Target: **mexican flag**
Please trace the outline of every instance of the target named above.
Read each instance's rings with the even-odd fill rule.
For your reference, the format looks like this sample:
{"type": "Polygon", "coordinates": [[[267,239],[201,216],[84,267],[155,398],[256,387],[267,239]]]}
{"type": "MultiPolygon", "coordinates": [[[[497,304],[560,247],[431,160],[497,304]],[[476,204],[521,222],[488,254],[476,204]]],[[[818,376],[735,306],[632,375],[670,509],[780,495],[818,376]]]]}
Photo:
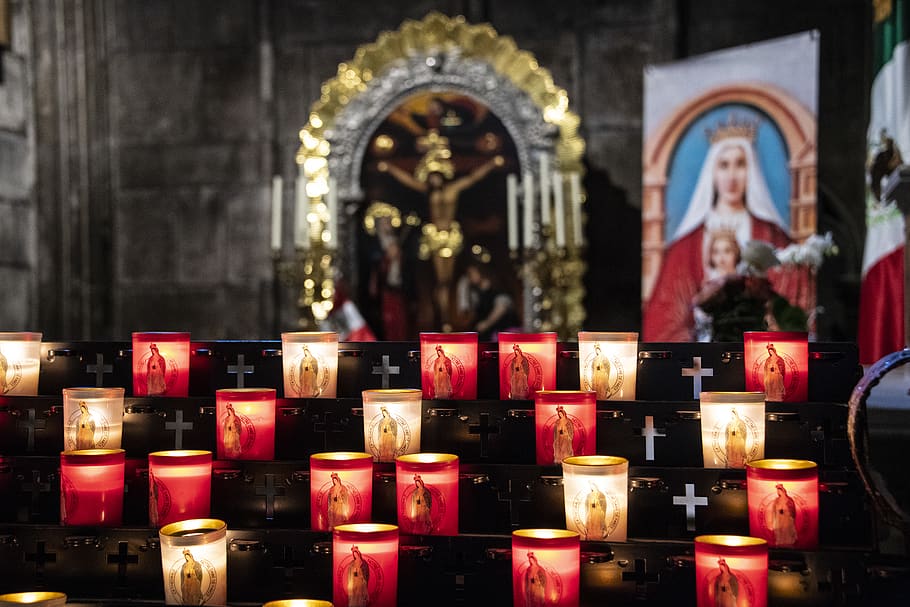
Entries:
{"type": "MultiPolygon", "coordinates": [[[[887,354],[902,349],[904,345],[904,296],[903,281],[905,236],[903,215],[891,201],[879,200],[869,191],[867,198],[867,234],[863,261],[858,340],[861,364],[870,364],[887,354]]],[[[874,155],[881,151],[885,138],[890,138],[903,156],[904,163],[910,163],[910,39],[910,17],[905,0],[874,0],[875,15],[873,59],[874,78],[871,94],[871,112],[867,138],[874,155]]]]}

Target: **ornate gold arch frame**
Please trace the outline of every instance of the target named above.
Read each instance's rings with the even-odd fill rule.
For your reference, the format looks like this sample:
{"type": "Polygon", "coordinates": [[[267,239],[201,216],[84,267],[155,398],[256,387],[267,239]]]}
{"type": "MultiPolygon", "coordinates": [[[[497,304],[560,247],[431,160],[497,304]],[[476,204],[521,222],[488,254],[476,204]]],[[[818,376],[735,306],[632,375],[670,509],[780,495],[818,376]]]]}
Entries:
{"type": "MultiPolygon", "coordinates": [[[[327,270],[308,284],[315,286],[302,294],[301,302],[319,308],[321,298],[325,300],[333,271],[339,271],[351,284],[357,281],[353,216],[363,197],[360,184],[363,159],[372,133],[393,109],[414,93],[433,91],[453,91],[474,97],[499,117],[515,144],[522,169],[537,174],[540,154],[549,154],[563,172],[581,172],[585,142],[579,134],[580,117],[570,111],[568,93],[554,84],[550,71],[540,66],[530,51],[519,50],[513,38],[499,35],[490,24],[468,24],[463,16],[449,17],[433,11],[420,21],[406,20],[398,30],[382,32],[374,42],[359,47],[350,61],[339,64],[336,76],[322,84],[320,98],[312,104],[306,125],[300,131],[301,145],[295,158],[304,177],[335,187],[339,212],[334,235],[326,236],[319,231],[310,241],[316,244],[337,242],[337,249],[312,253],[312,271],[327,270]],[[327,269],[325,254],[332,258],[327,269]]],[[[525,279],[526,328],[559,330],[567,336],[582,325],[583,318],[581,276],[583,268],[579,250],[574,250],[554,263],[560,266],[567,303],[560,307],[556,301],[544,306],[539,305],[550,280],[539,275],[525,279]],[[541,318],[541,310],[561,309],[558,319],[541,318]],[[577,275],[569,285],[564,284],[566,275],[577,275]]],[[[319,187],[309,202],[318,215],[325,215],[319,187]]]]}

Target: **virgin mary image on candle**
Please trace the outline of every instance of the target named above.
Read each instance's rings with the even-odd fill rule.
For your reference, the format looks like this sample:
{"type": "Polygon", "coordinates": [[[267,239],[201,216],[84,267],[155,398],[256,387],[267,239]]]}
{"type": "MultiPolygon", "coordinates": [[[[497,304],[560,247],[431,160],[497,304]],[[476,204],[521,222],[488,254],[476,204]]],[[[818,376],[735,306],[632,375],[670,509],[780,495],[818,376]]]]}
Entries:
{"type": "Polygon", "coordinates": [[[729,565],[724,558],[718,558],[717,567],[708,574],[708,581],[706,585],[708,596],[707,605],[714,607],[748,607],[753,604],[751,586],[748,580],[741,574],[731,569],[729,565]]]}

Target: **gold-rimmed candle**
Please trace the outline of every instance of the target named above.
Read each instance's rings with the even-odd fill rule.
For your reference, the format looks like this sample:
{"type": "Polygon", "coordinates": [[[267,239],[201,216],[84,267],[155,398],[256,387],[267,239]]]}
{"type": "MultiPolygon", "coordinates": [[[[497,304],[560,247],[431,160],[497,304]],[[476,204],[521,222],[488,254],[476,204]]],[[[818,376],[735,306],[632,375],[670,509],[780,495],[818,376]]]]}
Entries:
{"type": "Polygon", "coordinates": [[[420,452],[422,412],[422,391],[418,389],[370,389],[362,391],[365,450],[373,455],[374,460],[380,462],[394,462],[397,456],[420,452]]]}
{"type": "Polygon", "coordinates": [[[99,388],[91,387],[63,388],[64,422],[64,450],[102,449],[119,449],[121,445],[125,389],[120,387],[99,388]]]}
{"type": "Polygon", "coordinates": [[[808,332],[744,332],[744,358],[746,382],[746,390],[765,392],[767,402],[803,402],[808,400],[808,332]]]}
{"type": "Polygon", "coordinates": [[[458,535],[459,477],[459,459],[457,455],[441,453],[418,453],[399,456],[396,461],[397,510],[399,527],[403,533],[418,535],[458,535]]]}
{"type": "Polygon", "coordinates": [[[578,334],[580,386],[582,390],[591,390],[595,392],[598,400],[636,400],[636,390],[638,355],[638,332],[587,332],[583,331],[578,334]]]}
{"type": "Polygon", "coordinates": [[[478,336],[477,332],[449,333],[437,333],[421,332],[420,337],[421,369],[421,381],[424,398],[442,400],[474,400],[477,396],[478,336]]]}
{"type": "Polygon", "coordinates": [[[771,548],[790,548],[804,550],[815,550],[818,546],[819,494],[818,485],[818,468],[816,463],[808,460],[782,459],[763,459],[746,463],[747,493],[750,529],[750,535],[765,539],[771,548]]]}
{"type": "Polygon", "coordinates": [[[162,527],[159,531],[162,567],[166,605],[226,605],[227,571],[226,523],[222,520],[205,518],[180,521],[162,527]]]}
{"type": "Polygon", "coordinates": [[[40,365],[40,355],[42,332],[0,332],[0,395],[37,395],[40,365]]]}
{"type": "Polygon", "coordinates": [[[63,607],[67,599],[67,595],[60,592],[53,592],[35,591],[33,592],[23,592],[4,594],[0,595],[0,607],[20,607],[24,605],[32,607],[63,607]]]}
{"type": "Polygon", "coordinates": [[[697,603],[698,607],[713,607],[721,605],[763,607],[767,605],[768,559],[768,543],[763,539],[745,536],[725,535],[703,535],[695,538],[695,558],[697,603]]]}
{"type": "Polygon", "coordinates": [[[337,387],[338,349],[338,334],[334,332],[286,332],[281,334],[284,387],[285,398],[335,398],[337,387]]]}
{"type": "Polygon", "coordinates": [[[540,390],[553,390],[556,385],[556,333],[516,333],[500,332],[498,336],[500,400],[526,400],[533,399],[536,392],[540,390]]]}
{"type": "Polygon", "coordinates": [[[370,522],[372,514],[373,455],[365,452],[327,452],[310,455],[310,481],[311,529],[321,531],[331,531],[337,525],[351,523],[370,522]]]}
{"type": "Polygon", "coordinates": [[[271,388],[216,389],[216,406],[217,424],[216,429],[217,453],[218,459],[249,460],[273,460],[275,451],[275,430],[276,390],[271,388]]]}
{"type": "Polygon", "coordinates": [[[270,601],[263,604],[262,607],[333,607],[332,603],[328,601],[312,599],[287,599],[283,600],[270,601]]]}
{"type": "Polygon", "coordinates": [[[577,607],[579,603],[580,579],[580,542],[578,532],[560,529],[520,529],[512,532],[512,559],[513,603],[514,607],[535,607],[541,605],[560,607],[577,607]]]}
{"type": "Polygon", "coordinates": [[[571,456],[563,460],[563,482],[567,528],[578,533],[583,541],[626,541],[628,520],[628,462],[626,458],[602,455],[571,456]]]}
{"type": "Polygon", "coordinates": [[[62,452],[60,456],[60,483],[61,491],[60,498],[61,524],[70,526],[91,525],[114,527],[120,526],[122,522],[125,466],[125,451],[121,449],[87,449],[62,452]]]}
{"type": "Polygon", "coordinates": [[[170,450],[150,453],[148,457],[149,467],[149,522],[154,527],[159,527],[181,520],[206,518],[210,517],[210,506],[212,467],[212,452],[203,450],[170,450]]]}
{"type": "Polygon", "coordinates": [[[701,428],[704,468],[744,468],[746,462],[764,458],[765,432],[765,395],[761,392],[700,392],[701,428]]]}
{"type": "Polygon", "coordinates": [[[562,390],[540,390],[535,395],[536,459],[538,465],[560,464],[566,457],[577,455],[594,455],[596,451],[596,394],[592,391],[562,390]]]}
{"type": "Polygon", "coordinates": [[[190,332],[133,332],[132,342],[133,396],[163,396],[188,397],[190,358],[190,332]]]}
{"type": "Polygon", "coordinates": [[[370,606],[375,607],[395,607],[397,603],[397,589],[399,545],[399,529],[395,525],[375,523],[358,523],[335,526],[333,533],[333,603],[338,607],[370,606]]]}

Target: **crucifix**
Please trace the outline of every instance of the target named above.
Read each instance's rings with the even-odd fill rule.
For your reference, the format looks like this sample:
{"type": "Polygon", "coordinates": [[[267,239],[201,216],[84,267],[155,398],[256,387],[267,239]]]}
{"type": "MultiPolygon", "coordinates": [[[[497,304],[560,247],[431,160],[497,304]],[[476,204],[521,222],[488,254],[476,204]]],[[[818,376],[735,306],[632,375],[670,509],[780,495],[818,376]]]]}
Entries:
{"type": "Polygon", "coordinates": [[[655,437],[666,437],[665,433],[658,432],[654,425],[654,416],[647,415],[645,418],[645,424],[641,431],[641,435],[644,437],[646,444],[646,461],[654,461],[655,457],[655,437]]]}
{"type": "Polygon", "coordinates": [[[685,506],[686,510],[687,528],[688,531],[695,531],[695,508],[698,506],[708,506],[708,499],[704,496],[695,496],[695,483],[685,483],[685,496],[673,496],[673,505],[678,506],[685,506]]]}
{"type": "Polygon", "coordinates": [[[179,450],[183,448],[182,443],[183,430],[193,430],[193,422],[184,422],[183,417],[183,412],[180,408],[175,411],[175,421],[171,422],[165,422],[165,430],[171,430],[175,431],[175,444],[174,449],[179,450]]]}
{"type": "Polygon", "coordinates": [[[235,374],[237,377],[237,381],[236,388],[244,388],[244,375],[251,374],[255,371],[255,367],[251,365],[245,365],[245,358],[243,354],[237,354],[237,363],[234,365],[227,365],[227,374],[235,374]]]}
{"type": "Polygon", "coordinates": [[[86,368],[86,373],[91,374],[95,374],[95,387],[103,387],[104,379],[104,374],[111,374],[113,371],[113,365],[104,365],[104,355],[101,353],[96,353],[96,363],[87,365],[86,368]]]}
{"type": "Polygon", "coordinates": [[[702,368],[702,359],[700,356],[693,357],[693,368],[683,368],[680,374],[684,377],[693,377],[693,398],[697,400],[700,396],[702,389],[702,377],[713,377],[714,372],[713,368],[702,368]]]}
{"type": "Polygon", "coordinates": [[[382,355],[381,362],[381,366],[372,366],[372,375],[382,375],[382,388],[390,388],[390,376],[400,374],[400,368],[398,365],[390,366],[390,355],[382,355]]]}

